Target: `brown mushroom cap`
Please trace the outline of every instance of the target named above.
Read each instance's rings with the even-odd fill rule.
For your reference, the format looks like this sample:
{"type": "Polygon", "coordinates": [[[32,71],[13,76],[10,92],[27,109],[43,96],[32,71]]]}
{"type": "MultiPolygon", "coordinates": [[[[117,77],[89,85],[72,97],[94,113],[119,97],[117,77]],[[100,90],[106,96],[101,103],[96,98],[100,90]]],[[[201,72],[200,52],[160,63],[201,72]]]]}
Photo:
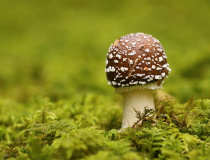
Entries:
{"type": "Polygon", "coordinates": [[[158,40],[150,35],[142,33],[132,33],[122,37],[118,39],[110,46],[106,61],[106,69],[105,69],[107,77],[108,83],[109,84],[116,88],[121,87],[140,85],[151,83],[155,83],[159,86],[162,82],[164,78],[168,75],[171,70],[167,62],[167,58],[165,54],[164,50],[162,46],[158,40]]]}

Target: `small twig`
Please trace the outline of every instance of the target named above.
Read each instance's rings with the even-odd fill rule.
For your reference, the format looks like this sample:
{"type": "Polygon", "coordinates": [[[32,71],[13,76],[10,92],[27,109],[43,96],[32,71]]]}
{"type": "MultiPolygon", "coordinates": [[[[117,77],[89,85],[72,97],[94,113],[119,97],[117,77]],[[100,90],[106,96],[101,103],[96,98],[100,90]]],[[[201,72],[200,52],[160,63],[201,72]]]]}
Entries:
{"type": "Polygon", "coordinates": [[[118,39],[114,42],[113,47],[115,47],[120,40],[121,39],[118,39]]]}
{"type": "Polygon", "coordinates": [[[143,120],[149,121],[155,123],[157,122],[154,120],[152,120],[153,116],[149,117],[150,115],[154,113],[154,110],[153,109],[149,109],[145,107],[144,110],[144,111],[142,114],[139,110],[138,112],[135,108],[133,108],[136,113],[136,117],[138,118],[137,123],[136,121],[132,127],[133,129],[141,120],[143,123],[143,120]]]}
{"type": "Polygon", "coordinates": [[[129,69],[131,69],[130,59],[128,57],[128,61],[129,69]]]}
{"type": "MultiPolygon", "coordinates": [[[[133,128],[143,119],[141,118],[140,117],[137,121],[137,123],[136,121],[132,127],[133,128]]],[[[138,110],[137,112],[135,108],[132,109],[134,109],[137,114],[138,112],[138,110]]]]}
{"type": "Polygon", "coordinates": [[[184,154],[188,151],[185,150],[180,153],[183,154],[184,154]]]}
{"type": "Polygon", "coordinates": [[[131,68],[130,71],[128,75],[128,77],[130,77],[134,69],[141,58],[142,57],[138,57],[138,58],[135,62],[133,66],[131,67],[130,62],[129,63],[129,67],[131,68]]]}

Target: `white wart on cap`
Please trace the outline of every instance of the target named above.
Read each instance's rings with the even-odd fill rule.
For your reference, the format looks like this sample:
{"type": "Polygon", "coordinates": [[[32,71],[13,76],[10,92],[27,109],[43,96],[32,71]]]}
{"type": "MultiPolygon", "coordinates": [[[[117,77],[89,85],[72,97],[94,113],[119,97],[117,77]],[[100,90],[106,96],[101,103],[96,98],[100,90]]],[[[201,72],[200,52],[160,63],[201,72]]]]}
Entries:
{"type": "Polygon", "coordinates": [[[151,84],[155,84],[158,86],[160,86],[164,78],[168,75],[171,70],[167,62],[167,58],[165,54],[164,50],[162,46],[158,40],[150,35],[142,33],[132,33],[122,37],[118,39],[110,46],[106,61],[106,67],[105,71],[107,76],[108,84],[109,84],[116,88],[140,85],[151,84]]]}

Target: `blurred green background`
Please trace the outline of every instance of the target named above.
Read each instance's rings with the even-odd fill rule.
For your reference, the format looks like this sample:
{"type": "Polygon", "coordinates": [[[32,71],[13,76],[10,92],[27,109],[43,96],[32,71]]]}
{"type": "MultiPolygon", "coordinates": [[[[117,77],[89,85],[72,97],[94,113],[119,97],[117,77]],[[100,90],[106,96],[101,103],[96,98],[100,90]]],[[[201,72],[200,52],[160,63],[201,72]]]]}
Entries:
{"type": "Polygon", "coordinates": [[[104,70],[105,66],[105,59],[110,45],[116,39],[126,34],[133,32],[142,32],[150,34],[159,39],[165,49],[172,72],[164,84],[164,90],[170,93],[183,103],[191,96],[210,98],[210,0],[204,0],[200,1],[184,0],[169,1],[167,0],[129,0],[131,1],[123,0],[62,0],[36,0],[32,1],[24,0],[17,1],[11,0],[0,0],[0,97],[14,99],[18,101],[24,102],[33,97],[42,96],[50,97],[51,100],[70,99],[89,93],[94,93],[109,97],[118,95],[113,95],[114,89],[107,84],[106,78],[104,70]]]}

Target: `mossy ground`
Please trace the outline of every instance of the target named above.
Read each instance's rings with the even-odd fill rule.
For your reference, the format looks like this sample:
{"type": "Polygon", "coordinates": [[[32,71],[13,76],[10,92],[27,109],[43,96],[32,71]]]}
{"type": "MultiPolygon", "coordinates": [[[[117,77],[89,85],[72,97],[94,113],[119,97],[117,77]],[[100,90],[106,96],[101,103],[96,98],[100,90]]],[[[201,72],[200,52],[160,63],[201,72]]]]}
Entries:
{"type": "Polygon", "coordinates": [[[160,1],[153,0],[149,1],[129,1],[124,0],[120,1],[73,0],[19,1],[6,0],[8,1],[0,1],[0,89],[0,159],[44,159],[83,159],[96,160],[147,159],[188,159],[203,160],[210,159],[210,88],[209,84],[210,74],[210,38],[210,23],[209,19],[210,11],[210,4],[208,0],[200,2],[188,0],[184,1],[178,0],[173,2],[164,0],[160,1]],[[122,115],[122,100],[119,95],[115,95],[112,87],[108,86],[104,70],[106,54],[109,46],[115,39],[131,32],[142,32],[150,34],[159,39],[165,49],[172,72],[163,84],[164,90],[172,95],[176,99],[156,97],[156,124],[149,121],[144,121],[143,125],[128,129],[124,132],[117,132],[120,128],[122,115]]]}
{"type": "Polygon", "coordinates": [[[105,102],[110,100],[95,94],[89,94],[82,99],[76,102],[65,101],[51,102],[46,99],[38,98],[30,101],[30,106],[33,106],[33,109],[23,105],[9,101],[1,100],[1,125],[0,136],[1,140],[0,149],[0,154],[2,158],[33,159],[115,159],[199,159],[208,159],[210,156],[210,140],[209,136],[210,132],[210,100],[194,100],[190,99],[186,104],[180,104],[167,98],[164,100],[156,100],[156,115],[157,123],[145,120],[141,126],[137,126],[130,128],[123,132],[119,132],[120,127],[122,110],[120,106],[110,102],[105,102]]]}

